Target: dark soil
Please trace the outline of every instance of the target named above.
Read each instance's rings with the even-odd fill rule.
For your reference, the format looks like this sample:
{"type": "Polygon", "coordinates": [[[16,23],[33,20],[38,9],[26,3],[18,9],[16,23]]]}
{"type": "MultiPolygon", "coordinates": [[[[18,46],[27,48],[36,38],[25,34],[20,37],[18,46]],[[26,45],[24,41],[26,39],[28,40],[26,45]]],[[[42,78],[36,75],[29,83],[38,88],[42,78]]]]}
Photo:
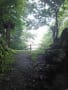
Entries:
{"type": "Polygon", "coordinates": [[[35,62],[32,62],[30,55],[21,53],[19,54],[18,54],[15,56],[16,58],[15,62],[12,66],[11,70],[6,74],[5,74],[4,78],[1,83],[0,90],[34,90],[38,89],[39,90],[38,83],[39,82],[35,79],[39,77],[42,79],[42,77],[40,73],[38,73],[39,69],[41,69],[42,68],[44,64],[44,59],[42,62],[43,57],[42,59],[42,55],[39,55],[37,62],[33,63],[35,62]]]}

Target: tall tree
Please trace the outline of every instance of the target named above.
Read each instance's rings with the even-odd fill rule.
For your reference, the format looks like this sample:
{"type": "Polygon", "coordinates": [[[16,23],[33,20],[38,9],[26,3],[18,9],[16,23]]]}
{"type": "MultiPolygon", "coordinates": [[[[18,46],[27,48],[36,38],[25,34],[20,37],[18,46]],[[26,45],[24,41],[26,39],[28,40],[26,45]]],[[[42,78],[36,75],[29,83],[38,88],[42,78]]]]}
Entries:
{"type": "Polygon", "coordinates": [[[68,27],[68,0],[65,0],[65,1],[62,5],[59,10],[59,24],[60,34],[64,28],[67,27],[68,27]]]}
{"type": "Polygon", "coordinates": [[[29,11],[31,16],[32,14],[33,17],[32,18],[28,18],[27,20],[27,24],[29,27],[30,29],[31,27],[34,28],[34,27],[37,28],[42,25],[46,25],[45,24],[50,26],[50,23],[53,18],[55,21],[54,27],[55,27],[53,34],[54,36],[54,42],[58,37],[58,12],[60,7],[64,2],[64,0],[39,0],[35,2],[36,1],[30,0],[29,1],[29,2],[27,6],[28,6],[27,14],[29,11]]]}
{"type": "Polygon", "coordinates": [[[10,32],[12,28],[13,30],[14,26],[17,26],[17,24],[20,28],[20,25],[18,25],[18,21],[22,22],[24,22],[19,19],[24,19],[20,17],[23,16],[24,9],[25,7],[25,2],[27,1],[23,0],[10,0],[12,1],[8,0],[2,0],[4,1],[1,0],[0,3],[0,12],[1,10],[0,15],[0,25],[1,25],[0,29],[1,27],[0,31],[1,35],[5,38],[8,46],[9,46],[10,38],[10,32]]]}

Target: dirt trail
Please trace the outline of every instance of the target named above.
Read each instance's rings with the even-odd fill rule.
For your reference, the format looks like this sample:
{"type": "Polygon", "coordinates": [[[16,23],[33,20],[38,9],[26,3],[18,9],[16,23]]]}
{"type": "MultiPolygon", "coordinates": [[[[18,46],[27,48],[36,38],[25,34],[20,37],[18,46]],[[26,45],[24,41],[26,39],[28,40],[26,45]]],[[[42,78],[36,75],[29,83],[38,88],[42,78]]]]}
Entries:
{"type": "MultiPolygon", "coordinates": [[[[33,86],[35,81],[33,78],[33,76],[36,76],[38,74],[35,72],[33,72],[33,64],[34,64],[31,59],[30,55],[21,53],[16,55],[16,59],[15,62],[10,71],[8,74],[8,75],[5,76],[1,86],[1,89],[0,90],[36,90],[32,88],[35,86],[33,86]]],[[[36,63],[40,63],[38,62],[40,61],[36,62],[36,63]]]]}
{"type": "Polygon", "coordinates": [[[27,71],[31,69],[33,67],[33,63],[31,59],[29,54],[25,54],[21,53],[22,54],[18,54],[16,57],[16,59],[15,66],[22,71],[23,70],[27,71]]]}

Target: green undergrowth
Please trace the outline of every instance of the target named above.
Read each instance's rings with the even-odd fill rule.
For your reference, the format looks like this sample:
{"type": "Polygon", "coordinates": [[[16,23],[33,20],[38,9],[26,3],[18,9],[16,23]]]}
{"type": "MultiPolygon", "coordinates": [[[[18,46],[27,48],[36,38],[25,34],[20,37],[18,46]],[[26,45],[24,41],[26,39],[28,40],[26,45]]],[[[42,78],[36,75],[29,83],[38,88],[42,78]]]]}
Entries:
{"type": "Polygon", "coordinates": [[[14,62],[14,52],[15,54],[14,50],[11,49],[7,47],[4,40],[2,39],[0,39],[0,79],[2,79],[5,73],[9,71],[11,68],[11,66],[14,62]]]}
{"type": "Polygon", "coordinates": [[[37,59],[38,55],[46,53],[45,52],[45,51],[41,49],[36,49],[38,50],[32,50],[31,53],[31,57],[32,61],[35,61],[33,62],[37,61],[37,59]]]}

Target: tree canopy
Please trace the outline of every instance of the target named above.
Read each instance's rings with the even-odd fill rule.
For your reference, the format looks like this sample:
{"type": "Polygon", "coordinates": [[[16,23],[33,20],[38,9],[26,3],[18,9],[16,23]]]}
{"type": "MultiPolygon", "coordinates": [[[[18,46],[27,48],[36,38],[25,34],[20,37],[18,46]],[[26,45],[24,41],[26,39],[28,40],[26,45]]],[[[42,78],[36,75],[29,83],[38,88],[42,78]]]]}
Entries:
{"type": "Polygon", "coordinates": [[[22,28],[22,26],[24,22],[23,18],[23,14],[25,6],[25,1],[23,0],[10,0],[12,1],[8,0],[2,0],[4,1],[1,0],[0,3],[0,12],[1,10],[0,15],[0,29],[1,27],[0,32],[5,39],[11,38],[9,37],[11,36],[7,34],[11,32],[10,30],[12,29],[14,29],[14,27],[18,27],[19,30],[23,29],[22,28]],[[22,15],[22,19],[21,21],[21,17],[22,15]],[[5,30],[6,30],[6,31],[5,32],[5,30]],[[9,29],[9,30],[8,30],[8,29],[9,29]]]}
{"type": "Polygon", "coordinates": [[[33,17],[32,20],[31,19],[26,22],[29,22],[28,24],[31,24],[32,23],[32,26],[38,27],[38,26],[45,25],[46,24],[49,25],[50,23],[49,22],[51,21],[51,18],[54,18],[55,19],[55,13],[57,10],[59,10],[60,6],[62,5],[63,2],[64,2],[64,0],[39,0],[36,2],[32,0],[29,0],[29,2],[27,3],[28,8],[27,8],[27,13],[30,12],[29,15],[32,15],[33,17]],[[33,22],[32,22],[33,21],[33,22]],[[30,22],[31,22],[31,23],[30,22]]]}
{"type": "Polygon", "coordinates": [[[28,7],[26,11],[26,15],[27,19],[26,18],[27,25],[29,29],[32,28],[37,28],[44,25],[49,25],[47,26],[52,27],[51,29],[53,33],[53,39],[54,41],[58,39],[59,28],[58,23],[58,15],[60,7],[61,7],[65,0],[39,0],[35,1],[31,0],[28,0],[27,7],[28,7]],[[52,21],[54,23],[53,26],[51,26],[52,24],[51,25],[52,21]],[[29,11],[29,15],[28,13],[29,11]]]}

